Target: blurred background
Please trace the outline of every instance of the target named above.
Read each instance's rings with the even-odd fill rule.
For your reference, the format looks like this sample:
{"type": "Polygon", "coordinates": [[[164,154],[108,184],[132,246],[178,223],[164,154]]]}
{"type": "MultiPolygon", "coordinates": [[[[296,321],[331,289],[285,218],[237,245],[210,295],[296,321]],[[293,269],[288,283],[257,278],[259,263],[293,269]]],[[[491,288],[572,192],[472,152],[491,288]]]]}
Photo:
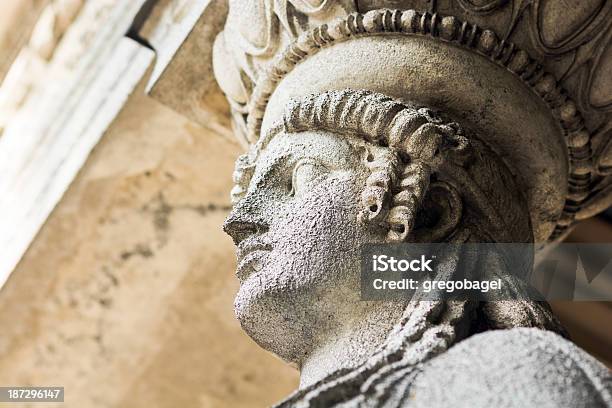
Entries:
{"type": "MultiPolygon", "coordinates": [[[[117,102],[118,107],[94,133],[89,148],[60,150],[73,130],[68,127],[89,101],[75,90],[89,81],[83,60],[100,67],[100,76],[109,69],[103,45],[127,36],[144,43],[187,36],[168,29],[194,23],[191,8],[199,4],[198,14],[211,2],[162,0],[158,2],[109,0],[4,0],[0,6],[0,165],[0,200],[8,209],[1,225],[18,231],[2,231],[5,249],[20,247],[14,243],[24,241],[26,250],[0,289],[0,385],[66,386],[66,407],[261,407],[277,402],[297,387],[298,373],[254,344],[241,330],[233,315],[233,299],[237,286],[233,245],[219,227],[230,208],[229,198],[233,161],[243,149],[228,136],[227,117],[218,124],[199,124],[161,102],[169,93],[153,92],[139,76],[117,102]],[[59,164],[51,170],[32,167],[54,160],[59,164]],[[22,164],[10,165],[17,155],[23,155],[22,164]],[[70,171],[61,166],[76,157],[70,171]]],[[[577,343],[612,368],[612,305],[604,302],[556,302],[552,306],[577,343]]],[[[567,239],[576,242],[612,242],[612,217],[609,213],[582,223],[567,239]]],[[[193,103],[227,113],[227,107],[217,88],[209,90],[193,103]]],[[[103,122],[98,113],[110,111],[106,105],[99,105],[83,127],[103,122]]],[[[144,49],[143,78],[155,73],[144,49]]],[[[110,98],[112,85],[99,86],[104,101],[110,98]]],[[[8,250],[0,256],[9,259],[8,250]]]]}

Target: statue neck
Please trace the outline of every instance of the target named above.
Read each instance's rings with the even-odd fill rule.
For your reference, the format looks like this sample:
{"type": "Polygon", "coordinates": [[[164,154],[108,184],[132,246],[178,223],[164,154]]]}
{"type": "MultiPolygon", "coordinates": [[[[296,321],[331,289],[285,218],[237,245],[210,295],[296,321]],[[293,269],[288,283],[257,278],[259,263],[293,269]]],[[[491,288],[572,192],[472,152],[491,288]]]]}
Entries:
{"type": "Polygon", "coordinates": [[[300,366],[300,388],[305,388],[323,379],[327,376],[341,369],[357,367],[364,362],[385,342],[396,323],[400,320],[406,304],[399,302],[363,302],[369,310],[355,313],[351,319],[346,319],[346,324],[331,332],[327,332],[310,351],[300,366]]]}

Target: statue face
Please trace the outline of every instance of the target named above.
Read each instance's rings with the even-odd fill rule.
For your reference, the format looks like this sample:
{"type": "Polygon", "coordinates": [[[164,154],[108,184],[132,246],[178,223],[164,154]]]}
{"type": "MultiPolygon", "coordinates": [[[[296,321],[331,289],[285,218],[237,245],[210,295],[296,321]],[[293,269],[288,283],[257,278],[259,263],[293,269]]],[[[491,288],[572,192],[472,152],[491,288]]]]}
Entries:
{"type": "MultiPolygon", "coordinates": [[[[241,285],[235,301],[236,314],[247,333],[261,345],[289,361],[299,361],[299,355],[309,346],[303,342],[315,342],[317,335],[329,330],[336,330],[361,307],[359,287],[359,258],[360,244],[367,242],[382,242],[384,233],[372,231],[357,220],[361,209],[360,198],[369,170],[365,165],[365,142],[359,141],[348,142],[345,137],[323,132],[304,132],[297,134],[278,134],[259,157],[246,194],[235,206],[224,226],[237,245],[238,268],[237,273],[241,285]]],[[[372,145],[369,149],[381,149],[372,145]]]]}

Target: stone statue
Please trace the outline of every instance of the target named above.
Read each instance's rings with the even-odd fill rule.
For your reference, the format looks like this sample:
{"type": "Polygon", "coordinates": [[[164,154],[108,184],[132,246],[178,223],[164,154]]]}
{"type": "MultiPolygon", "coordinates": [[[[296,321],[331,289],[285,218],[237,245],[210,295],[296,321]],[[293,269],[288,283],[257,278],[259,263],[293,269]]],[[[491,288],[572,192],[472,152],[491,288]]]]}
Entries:
{"type": "MultiPolygon", "coordinates": [[[[601,66],[612,63],[608,45],[612,29],[609,3],[583,2],[570,19],[547,1],[431,1],[231,0],[225,29],[215,43],[215,74],[231,105],[235,132],[250,150],[238,159],[234,176],[234,208],[223,227],[237,245],[240,288],[234,307],[243,329],[259,344],[301,370],[301,388],[279,406],[316,407],[339,406],[552,406],[612,406],[612,375],[608,369],[570,342],[546,303],[526,300],[485,302],[463,301],[424,301],[417,296],[403,301],[362,301],[359,289],[360,246],[365,243],[406,242],[554,242],[563,237],[574,223],[611,205],[610,79],[601,66]]],[[[525,289],[518,284],[508,289],[519,293],[525,289]]],[[[503,267],[491,259],[493,269],[503,267]]]]}

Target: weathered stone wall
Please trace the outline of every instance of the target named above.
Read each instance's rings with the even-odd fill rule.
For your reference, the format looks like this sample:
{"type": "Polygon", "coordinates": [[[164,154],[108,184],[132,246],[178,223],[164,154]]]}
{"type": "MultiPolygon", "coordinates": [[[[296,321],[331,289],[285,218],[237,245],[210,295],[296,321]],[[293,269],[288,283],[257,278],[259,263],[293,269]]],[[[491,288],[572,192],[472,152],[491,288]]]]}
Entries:
{"type": "Polygon", "coordinates": [[[233,161],[240,148],[223,138],[194,126],[177,114],[144,97],[136,95],[104,137],[0,293],[0,385],[65,385],[67,407],[240,407],[268,405],[280,399],[296,386],[298,373],[256,346],[240,329],[233,315],[232,301],[238,284],[233,276],[235,260],[230,239],[219,228],[228,210],[233,161]]]}

